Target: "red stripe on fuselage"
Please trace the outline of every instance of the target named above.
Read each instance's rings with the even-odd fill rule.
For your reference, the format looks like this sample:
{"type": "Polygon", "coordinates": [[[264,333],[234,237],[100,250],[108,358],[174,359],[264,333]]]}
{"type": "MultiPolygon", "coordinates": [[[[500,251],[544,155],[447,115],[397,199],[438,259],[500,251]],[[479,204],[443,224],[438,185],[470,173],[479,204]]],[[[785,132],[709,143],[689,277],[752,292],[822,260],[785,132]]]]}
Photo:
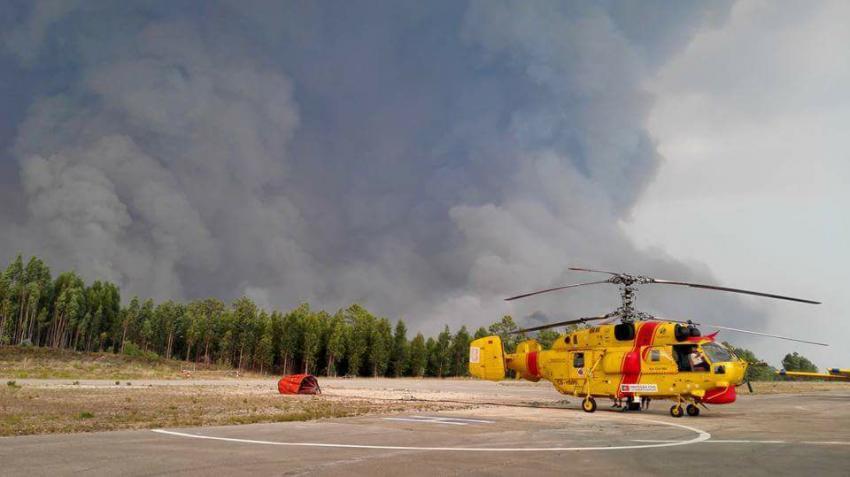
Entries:
{"type": "MultiPolygon", "coordinates": [[[[649,346],[653,343],[656,330],[660,322],[646,321],[648,322],[640,322],[636,324],[637,330],[633,347],[630,352],[640,352],[642,347],[649,346]]],[[[633,393],[627,392],[622,392],[621,388],[623,384],[638,384],[640,377],[640,371],[633,373],[625,373],[625,366],[626,358],[625,355],[621,365],[621,378],[617,390],[617,397],[633,396],[633,393]]]]}
{"type": "Polygon", "coordinates": [[[534,377],[539,377],[538,356],[538,351],[532,351],[527,353],[526,358],[526,368],[530,375],[534,377]]]}

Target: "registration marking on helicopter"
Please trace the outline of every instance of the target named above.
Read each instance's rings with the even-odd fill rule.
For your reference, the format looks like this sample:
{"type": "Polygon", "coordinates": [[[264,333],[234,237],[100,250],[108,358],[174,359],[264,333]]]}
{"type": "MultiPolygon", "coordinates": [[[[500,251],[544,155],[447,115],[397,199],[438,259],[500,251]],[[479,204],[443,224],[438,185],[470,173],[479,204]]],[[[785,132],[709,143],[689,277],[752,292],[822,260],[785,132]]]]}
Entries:
{"type": "Polygon", "coordinates": [[[690,426],[669,422],[644,419],[633,419],[637,422],[648,423],[679,428],[696,433],[695,437],[685,440],[613,446],[563,447],[442,447],[379,445],[334,443],[308,442],[287,442],[258,440],[222,437],[212,436],[160,429],[153,429],[152,432],[179,437],[249,444],[280,446],[358,449],[377,450],[405,450],[428,451],[477,452],[542,452],[628,450],[669,447],[693,444],[708,441],[712,436],[707,432],[690,426]]]}
{"type": "Polygon", "coordinates": [[[621,384],[620,389],[621,392],[642,393],[654,393],[658,392],[658,386],[655,384],[621,384]]]}

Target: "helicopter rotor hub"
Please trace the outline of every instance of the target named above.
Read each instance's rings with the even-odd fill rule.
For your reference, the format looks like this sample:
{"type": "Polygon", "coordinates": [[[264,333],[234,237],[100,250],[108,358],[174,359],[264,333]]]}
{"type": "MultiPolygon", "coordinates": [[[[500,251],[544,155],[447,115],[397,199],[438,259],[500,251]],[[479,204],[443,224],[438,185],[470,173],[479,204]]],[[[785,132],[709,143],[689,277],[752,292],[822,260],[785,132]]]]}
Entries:
{"type": "Polygon", "coordinates": [[[651,278],[627,274],[615,274],[608,280],[611,283],[619,285],[621,300],[621,306],[617,309],[616,313],[620,318],[621,322],[628,323],[638,320],[646,320],[651,319],[651,315],[635,310],[635,301],[637,289],[636,285],[653,282],[651,278]]]}

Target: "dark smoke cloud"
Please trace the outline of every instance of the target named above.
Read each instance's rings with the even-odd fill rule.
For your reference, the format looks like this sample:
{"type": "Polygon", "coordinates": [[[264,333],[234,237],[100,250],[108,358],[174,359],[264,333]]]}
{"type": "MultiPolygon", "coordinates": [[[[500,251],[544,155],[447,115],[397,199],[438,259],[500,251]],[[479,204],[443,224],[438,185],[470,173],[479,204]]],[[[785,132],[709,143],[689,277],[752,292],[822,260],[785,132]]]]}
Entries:
{"type": "MultiPolygon", "coordinates": [[[[0,234],[4,250],[40,254],[59,267],[76,267],[88,277],[114,280],[130,293],[159,299],[249,295],[265,306],[290,307],[304,300],[330,309],[354,301],[429,331],[448,324],[487,324],[505,312],[525,316],[539,310],[552,318],[602,312],[615,300],[614,290],[600,289],[508,307],[500,299],[510,293],[586,278],[564,270],[571,263],[682,277],[711,279],[706,267],[678,262],[661,251],[638,251],[618,225],[653,176],[660,160],[644,124],[654,99],[644,89],[648,77],[698,30],[723,20],[729,5],[700,3],[651,9],[638,2],[531,2],[147,3],[75,3],[62,1],[23,5],[4,16],[6,57],[22,73],[15,79],[57,77],[35,94],[18,126],[11,155],[17,165],[22,207],[6,212],[16,224],[0,234]]],[[[757,316],[735,299],[649,292],[645,304],[672,313],[694,313],[722,322],[733,315],[757,316]]]]}

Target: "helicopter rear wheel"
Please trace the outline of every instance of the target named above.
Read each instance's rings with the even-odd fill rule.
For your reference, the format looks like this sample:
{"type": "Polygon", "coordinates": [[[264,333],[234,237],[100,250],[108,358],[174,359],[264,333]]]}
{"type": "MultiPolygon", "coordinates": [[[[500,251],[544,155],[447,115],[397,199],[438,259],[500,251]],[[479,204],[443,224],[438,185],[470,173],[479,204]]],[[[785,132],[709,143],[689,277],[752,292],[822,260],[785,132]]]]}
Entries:
{"type": "Polygon", "coordinates": [[[700,412],[700,410],[697,406],[693,404],[689,404],[686,408],[686,411],[688,415],[694,417],[699,416],[700,412]]]}
{"type": "Polygon", "coordinates": [[[684,410],[681,404],[676,404],[670,408],[670,414],[674,417],[678,418],[683,416],[684,414],[684,410]]]}
{"type": "Polygon", "coordinates": [[[584,411],[590,413],[595,412],[596,408],[597,410],[597,405],[593,397],[588,396],[582,403],[582,407],[584,411]]]}

